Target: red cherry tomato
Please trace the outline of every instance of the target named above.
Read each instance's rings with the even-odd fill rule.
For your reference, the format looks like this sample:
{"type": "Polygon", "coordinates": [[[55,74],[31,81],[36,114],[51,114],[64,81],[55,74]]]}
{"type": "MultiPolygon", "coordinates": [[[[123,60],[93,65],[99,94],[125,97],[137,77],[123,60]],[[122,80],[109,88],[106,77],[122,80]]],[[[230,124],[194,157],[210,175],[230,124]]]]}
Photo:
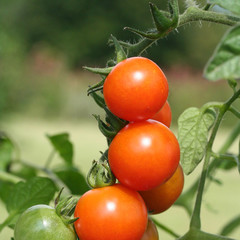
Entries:
{"type": "Polygon", "coordinates": [[[143,191],[151,189],[159,185],[171,177],[175,171],[179,163],[180,157],[180,150],[178,142],[175,136],[168,127],[161,123],[153,120],[149,120],[145,121],[130,123],[122,129],[120,130],[111,143],[109,147],[108,157],[110,166],[113,172],[119,181],[126,186],[134,190],[143,191]]]}
{"type": "Polygon", "coordinates": [[[157,229],[155,225],[151,219],[149,219],[148,222],[147,228],[144,234],[141,239],[142,240],[159,240],[159,237],[157,229]]]}
{"type": "Polygon", "coordinates": [[[110,186],[91,190],[85,193],[79,200],[76,206],[74,216],[79,218],[74,224],[79,239],[84,240],[139,240],[144,233],[147,226],[148,219],[146,205],[138,192],[129,189],[120,184],[110,186]]]}
{"type": "Polygon", "coordinates": [[[130,121],[134,121],[145,120],[150,118],[159,111],[166,101],[168,94],[168,83],[164,74],[157,64],[147,58],[139,57],[131,57],[117,64],[106,78],[103,88],[103,92],[106,103],[111,112],[120,118],[130,121]]]}
{"type": "Polygon", "coordinates": [[[171,207],[178,198],[180,195],[183,189],[184,183],[184,176],[183,171],[181,166],[179,165],[177,169],[171,178],[162,184],[148,191],[144,191],[140,192],[140,193],[144,200],[150,214],[157,214],[162,212],[166,210],[171,207]]]}
{"type": "Polygon", "coordinates": [[[166,102],[160,110],[159,112],[154,115],[151,119],[156,120],[162,123],[168,127],[170,127],[171,123],[172,117],[171,109],[169,104],[167,100],[166,102]]]}

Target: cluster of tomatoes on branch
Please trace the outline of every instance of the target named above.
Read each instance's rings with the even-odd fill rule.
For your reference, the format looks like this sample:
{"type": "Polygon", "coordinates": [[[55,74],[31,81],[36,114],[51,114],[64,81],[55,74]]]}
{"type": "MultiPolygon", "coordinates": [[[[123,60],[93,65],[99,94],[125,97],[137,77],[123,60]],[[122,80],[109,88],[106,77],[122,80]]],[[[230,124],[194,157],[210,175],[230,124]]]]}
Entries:
{"type": "MultiPolygon", "coordinates": [[[[166,210],[173,204],[182,192],[184,181],[183,171],[179,164],[180,156],[180,150],[178,142],[175,136],[169,128],[171,121],[171,110],[167,101],[168,93],[168,82],[162,70],[151,60],[141,57],[132,57],[118,63],[107,76],[104,82],[102,91],[107,114],[106,123],[98,119],[101,126],[110,131],[118,133],[108,136],[109,147],[105,154],[105,160],[101,162],[101,166],[107,169],[106,163],[109,167],[108,175],[115,176],[119,183],[113,181],[105,186],[93,185],[93,189],[81,196],[76,206],[74,216],[79,219],[73,224],[80,240],[104,240],[108,239],[131,240],[151,240],[158,239],[158,234],[155,226],[152,221],[148,218],[148,214],[157,214],[166,210]],[[112,124],[118,121],[124,126],[119,130],[119,124],[112,124]],[[109,117],[109,109],[112,117],[109,117]]],[[[99,167],[97,171],[92,170],[91,174],[99,174],[99,167]]],[[[94,99],[100,99],[99,95],[95,95],[94,99]]]]}

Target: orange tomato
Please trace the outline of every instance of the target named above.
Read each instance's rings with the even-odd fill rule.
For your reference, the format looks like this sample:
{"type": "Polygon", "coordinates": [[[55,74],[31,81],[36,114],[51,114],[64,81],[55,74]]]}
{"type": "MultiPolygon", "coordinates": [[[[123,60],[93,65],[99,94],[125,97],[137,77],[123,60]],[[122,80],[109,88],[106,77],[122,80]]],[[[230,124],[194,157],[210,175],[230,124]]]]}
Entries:
{"type": "Polygon", "coordinates": [[[144,234],[141,239],[142,240],[159,240],[159,237],[157,229],[155,225],[151,219],[148,219],[148,223],[147,228],[144,234]]]}
{"type": "Polygon", "coordinates": [[[172,117],[171,109],[169,104],[167,100],[166,102],[160,110],[159,112],[154,115],[151,119],[156,120],[162,123],[168,127],[170,127],[171,123],[172,117]]]}
{"type": "Polygon", "coordinates": [[[162,184],[152,189],[147,191],[143,191],[139,192],[142,197],[143,198],[148,210],[150,214],[157,214],[162,212],[166,210],[171,207],[178,198],[180,195],[183,189],[184,183],[184,176],[183,171],[181,166],[179,165],[172,177],[162,184]]]}

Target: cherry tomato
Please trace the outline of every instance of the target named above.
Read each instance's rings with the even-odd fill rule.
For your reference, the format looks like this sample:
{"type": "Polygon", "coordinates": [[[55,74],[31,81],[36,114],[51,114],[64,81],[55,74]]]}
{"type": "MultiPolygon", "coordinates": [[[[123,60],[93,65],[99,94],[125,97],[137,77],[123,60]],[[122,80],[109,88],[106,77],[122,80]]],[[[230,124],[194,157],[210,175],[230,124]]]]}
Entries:
{"type": "Polygon", "coordinates": [[[120,184],[114,184],[116,185],[93,189],[85,193],[79,200],[76,206],[74,216],[79,218],[74,224],[79,239],[84,240],[139,240],[144,233],[147,226],[148,217],[147,214],[147,210],[143,200],[138,192],[129,189],[120,184]]]}
{"type": "Polygon", "coordinates": [[[147,58],[139,57],[131,57],[117,64],[106,78],[103,88],[103,92],[106,103],[111,112],[120,118],[130,121],[134,121],[145,120],[150,118],[159,111],[166,101],[168,94],[168,83],[164,74],[157,64],[147,58]]]}
{"type": "Polygon", "coordinates": [[[181,166],[179,165],[177,169],[171,178],[162,184],[148,191],[144,191],[140,192],[140,193],[144,200],[150,214],[157,214],[162,212],[166,210],[171,207],[178,198],[180,195],[183,189],[184,183],[184,176],[183,171],[181,166]]]}
{"type": "Polygon", "coordinates": [[[54,208],[46,205],[35,205],[24,212],[19,218],[15,226],[14,231],[14,240],[43,240],[45,239],[50,240],[76,240],[77,237],[73,228],[72,224],[65,224],[60,216],[58,216],[54,208]]]}
{"type": "Polygon", "coordinates": [[[178,142],[175,136],[168,127],[161,123],[153,120],[145,120],[147,121],[135,122],[130,123],[120,130],[111,143],[109,147],[108,156],[110,166],[114,174],[119,181],[126,186],[134,190],[143,191],[151,189],[159,185],[172,176],[178,166],[180,158],[180,150],[178,142]]]}
{"type": "Polygon", "coordinates": [[[141,239],[142,240],[159,240],[159,237],[157,229],[155,225],[151,219],[149,219],[148,222],[147,228],[144,234],[141,239]]]}
{"type": "Polygon", "coordinates": [[[167,100],[166,102],[160,110],[159,112],[154,115],[151,119],[156,120],[162,123],[168,127],[170,127],[171,123],[172,117],[171,109],[169,104],[167,100]]]}

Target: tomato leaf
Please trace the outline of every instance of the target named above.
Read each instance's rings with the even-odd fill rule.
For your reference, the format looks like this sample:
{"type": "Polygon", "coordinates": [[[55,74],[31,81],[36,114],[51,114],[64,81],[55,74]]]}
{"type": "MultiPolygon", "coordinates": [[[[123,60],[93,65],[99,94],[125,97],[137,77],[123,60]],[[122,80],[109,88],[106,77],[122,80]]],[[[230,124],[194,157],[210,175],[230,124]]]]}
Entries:
{"type": "Polygon", "coordinates": [[[0,170],[6,170],[7,167],[10,162],[11,162],[12,154],[14,147],[11,141],[5,134],[1,133],[0,134],[0,170]]]}
{"type": "Polygon", "coordinates": [[[229,0],[231,1],[223,0],[209,0],[208,2],[212,4],[216,4],[227,10],[231,11],[233,13],[240,15],[240,1],[238,0],[229,0]]]}
{"type": "Polygon", "coordinates": [[[59,154],[65,162],[66,163],[69,165],[72,165],[73,161],[73,146],[71,142],[69,140],[69,134],[67,133],[60,133],[62,134],[51,135],[53,136],[47,135],[47,136],[51,143],[55,149],[59,154]]]}
{"type": "Polygon", "coordinates": [[[61,167],[59,168],[54,170],[54,172],[67,186],[70,190],[71,190],[72,194],[79,195],[81,195],[86,192],[89,188],[88,184],[87,184],[84,176],[83,175],[77,168],[73,167],[61,167]]]}
{"type": "Polygon", "coordinates": [[[204,156],[208,138],[208,133],[215,120],[215,112],[211,111],[203,112],[200,109],[192,107],[185,110],[181,115],[178,120],[178,139],[180,144],[181,154],[181,158],[180,160],[185,174],[190,174],[196,167],[200,162],[204,156]]]}
{"type": "Polygon", "coordinates": [[[237,26],[232,28],[231,28],[223,37],[209,61],[205,67],[204,71],[204,75],[208,80],[212,81],[216,81],[222,79],[236,79],[240,78],[240,25],[237,26]]]}
{"type": "Polygon", "coordinates": [[[240,215],[238,216],[233,219],[227,224],[222,228],[224,229],[222,229],[220,234],[224,236],[228,235],[229,234],[235,230],[235,229],[240,227],[240,215]]]}
{"type": "Polygon", "coordinates": [[[7,203],[9,199],[9,194],[14,186],[14,184],[10,182],[4,181],[0,181],[0,199],[1,199],[3,203],[7,204],[7,203]]]}

